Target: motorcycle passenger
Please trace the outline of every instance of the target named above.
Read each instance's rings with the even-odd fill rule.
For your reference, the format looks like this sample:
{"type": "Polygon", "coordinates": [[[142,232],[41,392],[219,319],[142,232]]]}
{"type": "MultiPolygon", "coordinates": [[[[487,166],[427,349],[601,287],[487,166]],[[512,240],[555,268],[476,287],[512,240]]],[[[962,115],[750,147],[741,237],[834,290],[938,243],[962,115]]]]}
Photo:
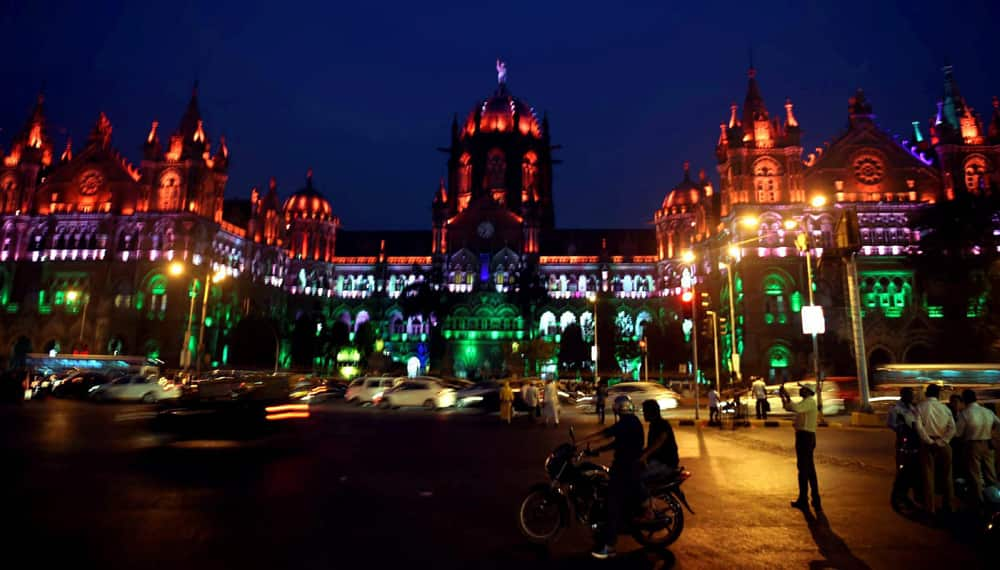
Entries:
{"type": "Polygon", "coordinates": [[[659,404],[654,400],[645,400],[642,406],[642,410],[645,421],[649,423],[647,445],[640,457],[640,462],[646,464],[641,476],[644,481],[665,476],[677,471],[679,467],[679,455],[675,436],[669,421],[662,417],[659,404]]]}
{"type": "Polygon", "coordinates": [[[644,430],[641,422],[635,415],[635,409],[630,397],[622,394],[613,401],[613,410],[618,419],[615,424],[580,441],[583,442],[593,439],[612,438],[611,442],[592,451],[591,456],[609,450],[614,449],[614,456],[610,471],[607,502],[608,515],[606,526],[598,537],[596,545],[591,554],[596,558],[605,559],[615,555],[615,546],[619,532],[641,502],[642,495],[640,457],[642,453],[644,440],[644,430]]]}

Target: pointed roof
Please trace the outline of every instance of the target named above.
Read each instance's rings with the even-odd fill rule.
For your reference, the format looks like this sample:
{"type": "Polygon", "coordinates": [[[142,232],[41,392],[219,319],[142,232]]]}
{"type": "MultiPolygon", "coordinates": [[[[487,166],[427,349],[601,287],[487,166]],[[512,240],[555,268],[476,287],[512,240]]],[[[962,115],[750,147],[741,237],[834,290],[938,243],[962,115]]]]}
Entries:
{"type": "Polygon", "coordinates": [[[1000,99],[995,95],[992,99],[992,108],[993,108],[991,121],[988,128],[988,135],[992,144],[1000,144],[1000,99]]]}
{"type": "Polygon", "coordinates": [[[960,128],[959,118],[964,114],[965,108],[965,101],[961,94],[953,73],[953,67],[949,64],[942,68],[945,76],[942,103],[942,115],[941,119],[951,128],[957,130],[960,128]]]}
{"type": "Polygon", "coordinates": [[[198,82],[196,79],[192,89],[192,94],[186,109],[181,118],[177,131],[180,134],[187,140],[193,136],[199,128],[202,123],[202,119],[198,102],[198,82]]]}
{"type": "Polygon", "coordinates": [[[754,120],[767,120],[768,114],[756,77],[756,72],[755,68],[751,67],[748,72],[748,86],[746,96],[744,100],[743,117],[743,123],[748,129],[754,120]]]}

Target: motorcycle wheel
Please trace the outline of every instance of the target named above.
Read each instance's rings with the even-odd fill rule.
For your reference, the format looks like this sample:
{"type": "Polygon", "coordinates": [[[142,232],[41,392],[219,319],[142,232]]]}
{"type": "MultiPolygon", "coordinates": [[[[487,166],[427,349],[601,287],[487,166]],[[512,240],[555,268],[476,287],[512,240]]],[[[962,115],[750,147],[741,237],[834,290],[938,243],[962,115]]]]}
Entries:
{"type": "Polygon", "coordinates": [[[640,525],[632,531],[632,535],[636,541],[645,547],[664,548],[674,543],[681,535],[684,525],[684,513],[680,502],[671,494],[653,497],[652,502],[652,508],[657,521],[640,525]]]}
{"type": "Polygon", "coordinates": [[[521,503],[518,516],[520,530],[529,541],[539,544],[546,544],[555,541],[565,527],[568,520],[568,514],[566,504],[562,497],[555,493],[546,485],[538,485],[531,490],[521,503]]]}

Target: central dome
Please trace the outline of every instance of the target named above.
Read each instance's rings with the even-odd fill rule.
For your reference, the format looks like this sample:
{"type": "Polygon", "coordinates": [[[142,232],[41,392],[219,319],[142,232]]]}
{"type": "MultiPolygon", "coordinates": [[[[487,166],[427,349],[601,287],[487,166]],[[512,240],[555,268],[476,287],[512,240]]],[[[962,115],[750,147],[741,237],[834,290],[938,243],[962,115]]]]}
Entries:
{"type": "Polygon", "coordinates": [[[515,97],[508,91],[505,84],[501,84],[495,92],[472,110],[468,116],[462,135],[467,136],[474,134],[477,130],[481,132],[512,132],[516,129],[523,135],[541,138],[541,130],[539,121],[532,107],[522,100],[515,97]]]}
{"type": "Polygon", "coordinates": [[[306,186],[292,194],[285,202],[283,206],[284,212],[288,218],[304,218],[324,220],[332,220],[332,209],[329,201],[312,186],[312,171],[310,170],[307,175],[306,186]]]}

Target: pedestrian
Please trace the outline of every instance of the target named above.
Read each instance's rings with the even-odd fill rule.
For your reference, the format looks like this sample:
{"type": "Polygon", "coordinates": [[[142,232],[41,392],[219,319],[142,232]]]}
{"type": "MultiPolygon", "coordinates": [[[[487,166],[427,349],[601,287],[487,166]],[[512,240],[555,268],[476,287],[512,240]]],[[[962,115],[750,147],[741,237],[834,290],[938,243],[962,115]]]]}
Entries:
{"type": "Polygon", "coordinates": [[[605,424],[606,403],[608,392],[607,379],[603,379],[598,382],[595,393],[595,400],[596,412],[598,416],[598,420],[600,424],[605,424]]]}
{"type": "Polygon", "coordinates": [[[956,426],[951,412],[948,407],[939,401],[940,385],[930,383],[925,390],[925,399],[917,407],[917,431],[921,440],[919,455],[922,472],[922,478],[925,509],[932,515],[935,511],[935,472],[941,473],[943,477],[938,486],[943,492],[943,509],[946,513],[951,511],[954,496],[952,454],[952,449],[949,444],[956,432],[956,426]]]}
{"type": "Polygon", "coordinates": [[[967,468],[974,484],[976,504],[983,504],[983,487],[997,484],[997,476],[995,464],[995,455],[992,442],[992,431],[1000,426],[1000,419],[991,411],[978,404],[975,392],[969,388],[962,392],[962,397],[965,407],[959,418],[957,425],[957,436],[964,440],[966,454],[967,468]]]}
{"type": "Polygon", "coordinates": [[[896,405],[890,410],[888,417],[888,427],[896,433],[896,474],[891,493],[891,505],[897,511],[903,508],[911,509],[915,506],[910,498],[910,490],[917,492],[918,471],[919,437],[916,431],[916,408],[914,404],[914,392],[912,387],[903,387],[900,392],[900,398],[896,405]]]}
{"type": "Polygon", "coordinates": [[[558,396],[558,385],[555,380],[550,379],[545,383],[544,400],[544,410],[543,414],[546,427],[551,423],[555,428],[559,423],[559,416],[560,408],[558,396]]]}
{"type": "Polygon", "coordinates": [[[767,418],[768,407],[766,385],[761,377],[756,377],[751,386],[751,391],[756,401],[756,418],[766,420],[767,418]]]}
{"type": "Polygon", "coordinates": [[[513,409],[514,393],[508,381],[504,381],[500,391],[500,417],[502,421],[506,421],[509,425],[511,423],[513,415],[513,409]]]}
{"type": "Polygon", "coordinates": [[[675,472],[679,469],[679,455],[675,435],[671,425],[668,420],[662,417],[659,404],[654,400],[645,400],[642,405],[643,417],[649,425],[647,444],[640,458],[640,462],[645,463],[645,467],[642,472],[642,477],[644,481],[656,478],[660,478],[675,472]]]}
{"type": "Polygon", "coordinates": [[[642,494],[640,459],[643,450],[644,434],[642,423],[635,415],[634,403],[628,395],[620,395],[614,400],[613,411],[620,419],[615,424],[581,440],[580,443],[595,439],[612,438],[611,442],[589,453],[595,455],[610,449],[614,449],[614,457],[609,473],[607,497],[607,519],[606,524],[597,537],[596,545],[591,554],[594,558],[603,559],[615,556],[615,547],[619,533],[632,513],[640,506],[642,494]]]}
{"type": "Polygon", "coordinates": [[[528,410],[528,415],[532,423],[536,422],[536,409],[538,405],[539,395],[536,387],[533,382],[526,382],[522,390],[522,399],[528,410]]]}
{"type": "Polygon", "coordinates": [[[710,415],[709,425],[719,425],[721,422],[719,407],[719,393],[713,386],[708,393],[708,404],[710,415]]]}
{"type": "Polygon", "coordinates": [[[807,495],[807,490],[811,490],[812,506],[816,512],[821,512],[822,508],[818,488],[818,479],[814,459],[814,452],[816,444],[817,404],[814,398],[815,393],[811,388],[800,384],[799,394],[802,399],[797,403],[793,403],[783,383],[778,393],[782,400],[784,409],[795,413],[794,423],[795,433],[795,448],[797,461],[799,494],[797,499],[790,503],[792,507],[804,510],[808,508],[807,495]]]}

